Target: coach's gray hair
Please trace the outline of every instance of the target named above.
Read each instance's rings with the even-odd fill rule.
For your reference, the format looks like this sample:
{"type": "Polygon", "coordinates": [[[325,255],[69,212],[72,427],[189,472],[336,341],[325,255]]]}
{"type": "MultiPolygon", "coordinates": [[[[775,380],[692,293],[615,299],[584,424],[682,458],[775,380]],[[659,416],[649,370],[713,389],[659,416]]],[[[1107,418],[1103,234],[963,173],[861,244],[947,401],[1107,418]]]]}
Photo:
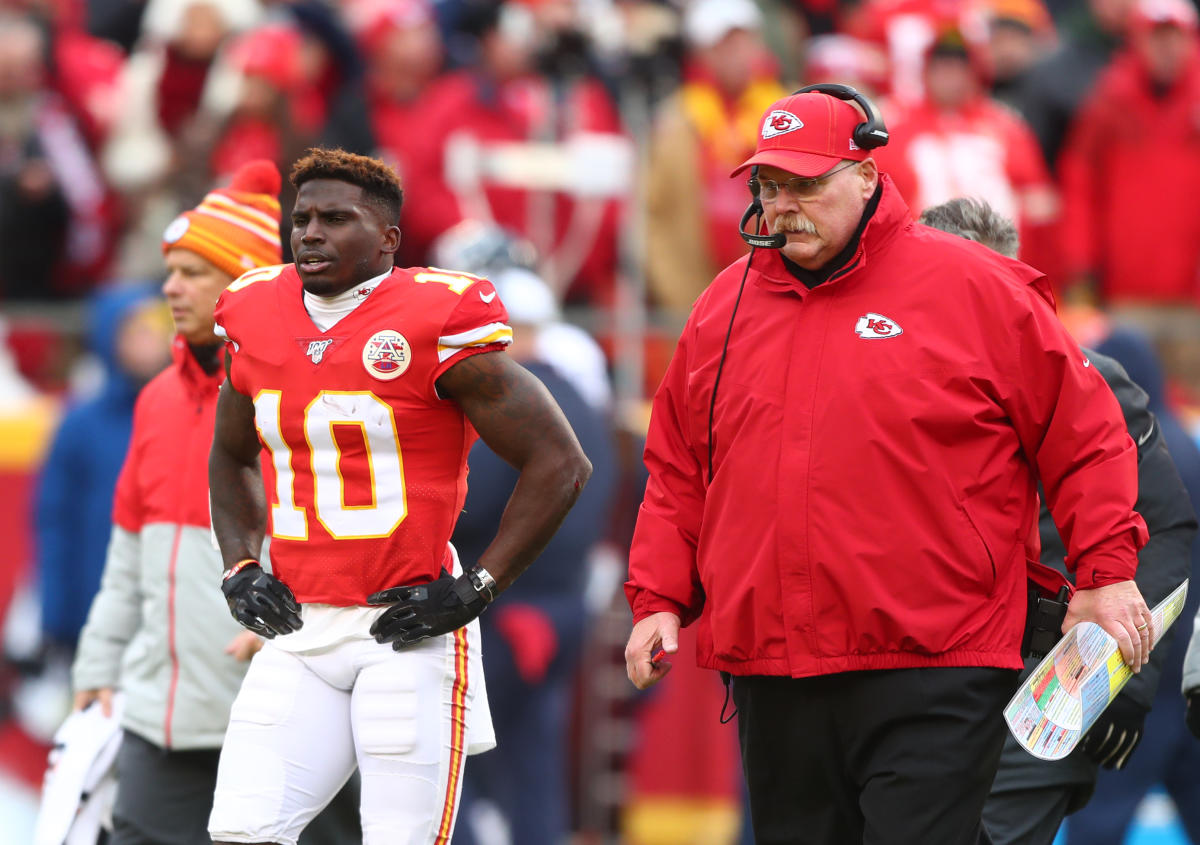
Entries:
{"type": "Polygon", "coordinates": [[[982,244],[1007,257],[1016,258],[1019,247],[1019,237],[1017,229],[1013,221],[997,212],[985,200],[973,198],[955,198],[944,203],[926,208],[920,215],[919,222],[929,226],[982,244]]]}

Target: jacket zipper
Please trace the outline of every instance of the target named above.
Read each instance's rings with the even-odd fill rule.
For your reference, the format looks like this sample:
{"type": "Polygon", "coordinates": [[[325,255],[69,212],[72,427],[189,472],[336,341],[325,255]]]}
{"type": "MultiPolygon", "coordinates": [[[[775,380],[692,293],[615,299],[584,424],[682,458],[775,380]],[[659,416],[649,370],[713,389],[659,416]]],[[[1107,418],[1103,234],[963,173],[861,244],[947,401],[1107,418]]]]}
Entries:
{"type": "Polygon", "coordinates": [[[831,282],[847,274],[855,269],[861,260],[861,251],[856,253],[853,261],[841,269],[832,274],[823,284],[831,282]]]}
{"type": "Polygon", "coordinates": [[[169,750],[172,745],[171,731],[179,674],[179,665],[176,638],[176,578],[178,555],[183,528],[181,524],[176,524],[171,553],[168,566],[168,646],[171,671],[164,724],[164,745],[169,750]]]}

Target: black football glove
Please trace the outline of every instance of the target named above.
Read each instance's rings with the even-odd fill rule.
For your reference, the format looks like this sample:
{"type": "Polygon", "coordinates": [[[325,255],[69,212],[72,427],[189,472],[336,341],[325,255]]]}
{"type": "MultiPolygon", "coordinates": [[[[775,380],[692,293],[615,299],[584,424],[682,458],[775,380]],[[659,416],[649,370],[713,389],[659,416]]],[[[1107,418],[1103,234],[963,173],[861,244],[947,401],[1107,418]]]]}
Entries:
{"type": "Polygon", "coordinates": [[[1194,737],[1200,739],[1200,688],[1189,691],[1186,697],[1186,723],[1188,728],[1194,737]]]}
{"type": "Polygon", "coordinates": [[[239,624],[270,640],[277,635],[286,635],[300,628],[303,624],[299,614],[300,607],[291,591],[284,583],[265,571],[257,563],[243,567],[224,580],[221,587],[232,615],[239,624]]]}
{"type": "Polygon", "coordinates": [[[395,650],[460,628],[479,616],[488,604],[488,597],[476,590],[466,574],[456,578],[444,571],[436,581],[420,585],[395,587],[376,592],[368,597],[368,603],[373,605],[392,604],[390,608],[380,615],[371,626],[370,633],[380,643],[392,643],[395,650]]]}
{"type": "Polygon", "coordinates": [[[1104,768],[1118,770],[1123,768],[1143,735],[1147,710],[1124,695],[1118,695],[1101,714],[1082,739],[1080,746],[1085,754],[1104,768]]]}

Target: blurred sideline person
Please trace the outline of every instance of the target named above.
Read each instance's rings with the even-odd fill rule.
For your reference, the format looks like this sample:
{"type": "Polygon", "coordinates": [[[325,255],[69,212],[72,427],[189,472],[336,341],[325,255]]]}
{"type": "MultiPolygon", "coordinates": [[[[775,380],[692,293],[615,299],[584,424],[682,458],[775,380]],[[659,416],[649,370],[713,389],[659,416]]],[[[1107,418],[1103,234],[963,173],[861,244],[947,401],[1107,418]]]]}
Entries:
{"type": "Polygon", "coordinates": [[[749,173],[766,231],[750,236],[765,247],[722,271],[696,303],[655,401],[644,455],[650,476],[632,544],[626,590],[635,623],[626,648],[627,675],[643,689],[667,674],[670,662],[652,656],[677,652],[680,625],[698,622],[698,663],[730,674],[755,835],[758,844],[813,842],[974,842],[1006,733],[1000,711],[1016,687],[1026,600],[1025,560],[1037,516],[1039,477],[1064,536],[1080,589],[1072,597],[1064,626],[1094,620],[1115,637],[1134,672],[1145,664],[1153,619],[1132,578],[1147,532],[1134,510],[1137,456],[1112,393],[1055,316],[1042,274],[973,243],[918,225],[870,153],[887,138],[876,108],[850,88],[799,91],[773,104],[763,117],[756,154],[734,171],[749,173]],[[859,98],[867,119],[846,98],[859,98]]]}
{"type": "Polygon", "coordinates": [[[1200,188],[1200,159],[1196,146],[1196,115],[1200,109],[1200,16],[1190,0],[1136,0],[1129,14],[1128,44],[1104,69],[1074,120],[1059,161],[1064,211],[1058,245],[1065,264],[1064,297],[1074,301],[1102,301],[1113,318],[1138,326],[1152,338],[1170,378],[1196,396],[1200,396],[1200,310],[1196,280],[1200,257],[1200,210],[1194,200],[1200,188]],[[1128,214],[1126,210],[1153,196],[1156,214],[1128,214]]]}
{"type": "Polygon", "coordinates": [[[112,529],[101,589],[92,604],[73,669],[76,710],[97,704],[108,715],[115,690],[124,692],[123,737],[117,761],[118,789],[110,845],[153,843],[205,844],[220,749],[233,698],[260,639],[232,621],[213,587],[221,571],[220,558],[211,541],[205,468],[211,439],[218,387],[225,378],[219,361],[220,343],[213,332],[213,307],[219,293],[245,268],[277,263],[280,257],[278,193],[281,179],[273,164],[261,160],[240,170],[228,188],[215,189],[166,228],[161,245],[169,275],[162,286],[176,329],[171,366],[150,382],[137,398],[131,442],[112,504],[112,529]]]}
{"type": "Polygon", "coordinates": [[[1071,14],[1058,16],[1059,44],[1025,71],[1018,85],[1004,98],[1019,111],[1037,137],[1047,166],[1057,173],[1061,152],[1072,122],[1109,60],[1122,47],[1130,11],[1137,0],[1087,0],[1075,4],[1071,14]]]}
{"type": "Polygon", "coordinates": [[[1193,621],[1193,630],[1186,654],[1183,673],[1182,690],[1186,703],[1185,719],[1188,729],[1196,739],[1200,741],[1200,611],[1193,621]]]}
{"type": "Polygon", "coordinates": [[[888,113],[895,141],[879,153],[880,165],[891,177],[914,211],[962,195],[979,195],[1017,224],[1021,236],[1022,258],[1040,269],[1055,281],[1056,246],[1052,242],[1057,213],[1057,196],[1033,134],[1019,115],[992,99],[987,89],[982,47],[973,43],[958,29],[950,29],[940,33],[927,50],[923,69],[924,93],[920,99],[888,113]]]}
{"type": "Polygon", "coordinates": [[[89,320],[89,347],[102,372],[100,387],[93,395],[68,407],[56,432],[39,476],[34,512],[43,642],[51,659],[62,659],[64,668],[71,662],[92,601],[100,587],[112,522],[113,493],[130,440],[136,398],[140,390],[169,363],[170,325],[166,308],[151,286],[138,285],[107,288],[93,296],[89,320]]]}
{"type": "MultiPolygon", "coordinates": [[[[1100,769],[1090,803],[1071,817],[1067,829],[1067,845],[1121,845],[1140,805],[1149,791],[1161,786],[1176,806],[1180,824],[1193,842],[1200,842],[1200,748],[1200,744],[1191,742],[1185,728],[1184,702],[1178,694],[1182,681],[1184,659],[1192,633],[1192,621],[1200,602],[1200,542],[1194,541],[1190,551],[1191,584],[1181,615],[1173,625],[1158,690],[1137,752],[1119,772],[1100,769]]],[[[1200,501],[1200,450],[1167,403],[1167,389],[1164,368],[1151,342],[1139,330],[1114,322],[1092,327],[1101,330],[1086,341],[1089,346],[1119,361],[1136,384],[1143,388],[1193,506],[1200,501]]]]}
{"type": "MultiPolygon", "coordinates": [[[[455,833],[454,845],[491,841],[482,833],[473,837],[475,801],[491,801],[501,812],[509,829],[509,842],[525,845],[562,845],[570,833],[569,740],[571,693],[589,621],[584,602],[591,549],[605,536],[615,481],[615,451],[607,414],[589,404],[575,385],[542,354],[541,328],[555,325],[559,315],[550,288],[529,270],[512,266],[489,275],[508,311],[514,336],[508,353],[543,382],[563,412],[595,468],[591,479],[559,530],[530,570],[480,618],[484,664],[498,748],[474,760],[464,774],[463,801],[465,821],[455,833]]],[[[465,559],[477,559],[489,543],[518,477],[516,471],[482,443],[476,443],[469,458],[471,485],[454,534],[454,544],[465,559]]]]}
{"type": "MultiPolygon", "coordinates": [[[[1098,766],[1116,770],[1124,768],[1145,732],[1146,717],[1152,706],[1171,644],[1160,642],[1143,672],[1131,678],[1067,759],[1056,763],[1033,758],[1007,734],[996,779],[984,810],[984,824],[993,845],[1050,845],[1064,817],[1088,803],[1095,785],[1098,766]]],[[[1118,361],[1085,347],[1083,352],[1113,390],[1138,449],[1138,498],[1135,509],[1146,522],[1150,540],[1140,551],[1135,580],[1150,606],[1160,602],[1189,575],[1192,545],[1197,526],[1187,492],[1171,457],[1161,425],[1149,407],[1149,396],[1133,382],[1118,361]]],[[[920,223],[978,242],[1010,258],[1016,257],[1019,240],[1015,224],[981,200],[958,198],[923,210],[920,223]]],[[[1046,507],[1040,513],[1041,561],[1066,572],[1061,538],[1046,507]]],[[[1026,658],[1026,672],[1035,667],[1041,658],[1026,658]]]]}
{"type": "Polygon", "coordinates": [[[655,245],[646,256],[647,283],[656,301],[683,319],[701,290],[719,269],[746,253],[746,248],[735,228],[745,205],[742,187],[728,180],[728,171],[753,152],[759,118],[764,108],[786,93],[777,78],[779,69],[762,37],[762,14],[753,0],[697,0],[687,5],[682,24],[686,47],[683,85],[655,109],[646,194],[648,242],[655,245]]]}
{"type": "Polygon", "coordinates": [[[533,346],[525,356],[551,367],[571,384],[592,407],[605,414],[612,412],[613,394],[604,350],[585,329],[564,320],[556,297],[548,285],[536,274],[537,252],[533,244],[495,223],[468,218],[447,229],[433,243],[432,254],[435,265],[486,277],[494,281],[501,273],[522,298],[523,314],[537,328],[532,332],[533,346]]]}
{"type": "Polygon", "coordinates": [[[465,756],[495,745],[479,656],[478,616],[546,546],[578,496],[592,470],[567,422],[543,385],[503,352],[513,336],[496,289],[487,280],[434,268],[394,268],[402,194],[396,173],[382,161],[337,150],[313,149],[294,165],[291,244],[296,263],[246,273],[221,296],[216,307],[217,332],[229,341],[210,463],[213,525],[226,567],[222,590],[236,620],[269,639],[253,662],[234,705],[222,754],[209,830],[214,842],[290,843],[357,767],[362,776],[361,822],[368,845],[445,843],[453,833],[465,756]],[[476,560],[461,564],[449,540],[466,493],[466,456],[476,434],[521,473],[494,538],[476,560]],[[270,533],[270,574],[264,567],[264,528],[270,533]]]}
{"type": "Polygon", "coordinates": [[[466,218],[489,219],[528,238],[539,252],[539,275],[570,303],[611,304],[617,267],[617,233],[632,162],[614,98],[590,66],[587,44],[571,34],[583,7],[568,3],[529,4],[509,1],[464,4],[460,25],[474,45],[471,61],[431,82],[421,122],[422,141],[409,163],[413,197],[421,210],[406,220],[406,235],[428,244],[449,227],[466,218]],[[558,15],[566,30],[553,25],[545,15],[558,15]]]}

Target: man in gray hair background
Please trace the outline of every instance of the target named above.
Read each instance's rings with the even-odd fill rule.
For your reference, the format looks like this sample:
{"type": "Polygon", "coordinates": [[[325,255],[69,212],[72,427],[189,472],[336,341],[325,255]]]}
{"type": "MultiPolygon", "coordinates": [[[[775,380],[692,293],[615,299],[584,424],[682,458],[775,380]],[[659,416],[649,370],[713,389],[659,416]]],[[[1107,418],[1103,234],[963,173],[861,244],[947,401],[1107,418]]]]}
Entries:
{"type": "MultiPolygon", "coordinates": [[[[1142,672],[1133,676],[1067,759],[1053,762],[1042,761],[1026,753],[1011,736],[1007,736],[996,777],[984,809],[984,827],[994,845],[1050,845],[1066,815],[1082,809],[1092,797],[1100,767],[1117,770],[1124,768],[1143,735],[1146,721],[1170,650],[1160,643],[1142,672]]],[[[1196,522],[1183,484],[1167,448],[1162,426],[1150,409],[1147,393],[1137,386],[1117,360],[1085,348],[1084,352],[1115,393],[1138,451],[1138,498],[1135,508],[1146,522],[1150,539],[1140,552],[1135,582],[1152,607],[1188,577],[1196,522]]],[[[1015,259],[1020,241],[1014,223],[982,200],[957,198],[923,210],[918,222],[981,244],[1015,259]]],[[[1063,543],[1045,505],[1040,512],[1041,561],[1066,573],[1063,543]]],[[[1026,657],[1026,674],[1039,660],[1026,657]]]]}

